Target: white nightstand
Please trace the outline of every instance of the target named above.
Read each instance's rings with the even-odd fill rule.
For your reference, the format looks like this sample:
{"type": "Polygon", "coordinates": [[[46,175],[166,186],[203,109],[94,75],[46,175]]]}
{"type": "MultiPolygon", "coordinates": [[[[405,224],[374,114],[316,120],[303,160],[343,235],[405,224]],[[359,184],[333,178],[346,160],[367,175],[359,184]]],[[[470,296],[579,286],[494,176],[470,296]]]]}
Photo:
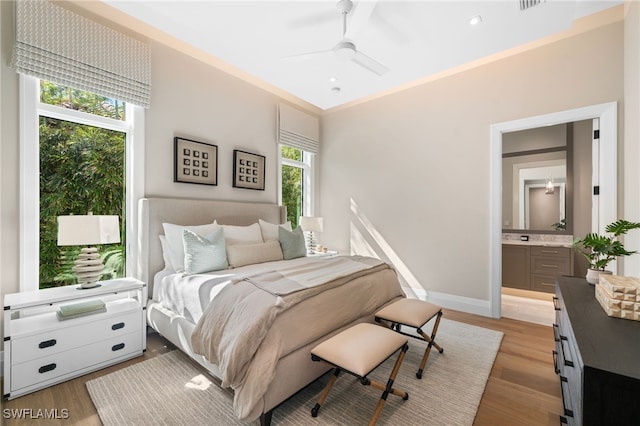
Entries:
{"type": "Polygon", "coordinates": [[[83,290],[76,286],[59,287],[30,292],[6,294],[4,298],[4,398],[11,399],[123,361],[143,354],[146,347],[146,315],[147,285],[131,277],[100,282],[100,287],[83,290]],[[99,299],[106,304],[106,312],[92,313],[78,318],[59,320],[55,313],[61,307],[99,299]]]}

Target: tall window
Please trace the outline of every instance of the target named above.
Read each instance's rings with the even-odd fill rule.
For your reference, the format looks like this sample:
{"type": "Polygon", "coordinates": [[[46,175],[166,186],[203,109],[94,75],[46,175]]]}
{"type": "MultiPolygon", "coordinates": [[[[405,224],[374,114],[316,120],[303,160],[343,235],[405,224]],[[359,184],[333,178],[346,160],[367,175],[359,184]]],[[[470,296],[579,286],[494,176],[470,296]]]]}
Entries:
{"type": "Polygon", "coordinates": [[[127,270],[128,222],[131,216],[127,210],[129,173],[128,147],[133,129],[133,107],[117,100],[25,76],[23,100],[27,111],[29,92],[38,91],[34,114],[37,118],[37,137],[29,131],[29,121],[23,122],[27,135],[23,136],[27,149],[36,158],[23,160],[22,175],[26,182],[21,192],[23,210],[37,209],[37,215],[27,211],[25,217],[34,216],[34,220],[22,226],[23,241],[22,254],[27,258],[22,271],[21,287],[28,290],[75,284],[75,277],[71,269],[81,247],[61,247],[57,245],[57,217],[61,215],[78,214],[119,215],[121,230],[121,243],[98,247],[105,264],[102,280],[125,276],[127,270]],[[37,285],[31,283],[35,274],[24,266],[33,269],[37,264],[37,285]],[[33,187],[34,191],[29,191],[29,181],[33,187]]]}
{"type": "Polygon", "coordinates": [[[281,204],[287,207],[287,218],[295,227],[299,222],[299,217],[305,215],[311,215],[313,210],[313,201],[312,170],[314,155],[303,150],[285,145],[280,145],[281,165],[281,204]]]}

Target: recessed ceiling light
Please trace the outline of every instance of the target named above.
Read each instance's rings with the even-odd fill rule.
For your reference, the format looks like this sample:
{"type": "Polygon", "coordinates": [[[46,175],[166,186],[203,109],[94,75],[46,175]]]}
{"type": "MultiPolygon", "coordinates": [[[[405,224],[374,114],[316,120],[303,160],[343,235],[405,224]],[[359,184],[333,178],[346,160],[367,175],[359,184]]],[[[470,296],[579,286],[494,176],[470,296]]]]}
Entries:
{"type": "Polygon", "coordinates": [[[482,19],[480,15],[477,15],[469,19],[469,24],[472,25],[477,25],[481,23],[482,21],[482,19]]]}
{"type": "Polygon", "coordinates": [[[329,78],[330,83],[331,82],[335,82],[337,81],[337,77],[333,76],[329,78]]]}
{"type": "Polygon", "coordinates": [[[332,93],[336,94],[340,93],[341,89],[340,87],[332,87],[331,90],[332,93]]]}

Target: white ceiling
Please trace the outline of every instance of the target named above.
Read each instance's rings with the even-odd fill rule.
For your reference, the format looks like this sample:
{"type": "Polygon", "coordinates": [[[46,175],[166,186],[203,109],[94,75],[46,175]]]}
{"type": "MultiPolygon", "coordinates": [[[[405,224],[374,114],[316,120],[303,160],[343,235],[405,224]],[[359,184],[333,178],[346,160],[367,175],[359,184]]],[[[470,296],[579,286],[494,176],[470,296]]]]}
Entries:
{"type": "Polygon", "coordinates": [[[522,12],[519,0],[471,1],[440,0],[404,1],[354,1],[354,8],[348,17],[348,35],[359,51],[385,65],[389,70],[380,76],[350,61],[342,60],[331,54],[295,60],[282,59],[287,56],[310,52],[329,50],[342,39],[342,19],[333,0],[305,1],[224,1],[102,0],[107,4],[295,96],[324,110],[370,96],[443,71],[571,28],[574,20],[623,3],[617,0],[547,0],[522,12]],[[481,16],[482,22],[475,26],[469,24],[470,17],[481,16]],[[331,90],[339,86],[339,93],[331,90]]]}

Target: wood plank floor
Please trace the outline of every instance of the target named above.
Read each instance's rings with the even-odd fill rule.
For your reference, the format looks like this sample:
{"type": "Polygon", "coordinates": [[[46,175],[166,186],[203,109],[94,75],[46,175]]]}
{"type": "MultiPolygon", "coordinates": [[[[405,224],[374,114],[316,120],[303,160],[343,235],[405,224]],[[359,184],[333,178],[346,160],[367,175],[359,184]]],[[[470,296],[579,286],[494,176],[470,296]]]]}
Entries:
{"type": "MultiPolygon", "coordinates": [[[[504,318],[494,319],[448,310],[444,310],[444,318],[475,325],[504,332],[504,337],[484,393],[474,424],[482,426],[487,425],[557,425],[562,406],[559,381],[554,372],[551,352],[554,346],[552,328],[550,327],[504,318]]],[[[2,409],[32,409],[34,413],[39,409],[68,409],[69,418],[58,420],[11,420],[3,418],[0,424],[13,425],[75,425],[90,426],[102,425],[85,386],[87,381],[174,349],[172,345],[159,335],[154,333],[149,335],[146,353],[141,357],[10,401],[3,400],[2,409]]],[[[153,419],[149,419],[149,424],[153,424],[153,419]]]]}

